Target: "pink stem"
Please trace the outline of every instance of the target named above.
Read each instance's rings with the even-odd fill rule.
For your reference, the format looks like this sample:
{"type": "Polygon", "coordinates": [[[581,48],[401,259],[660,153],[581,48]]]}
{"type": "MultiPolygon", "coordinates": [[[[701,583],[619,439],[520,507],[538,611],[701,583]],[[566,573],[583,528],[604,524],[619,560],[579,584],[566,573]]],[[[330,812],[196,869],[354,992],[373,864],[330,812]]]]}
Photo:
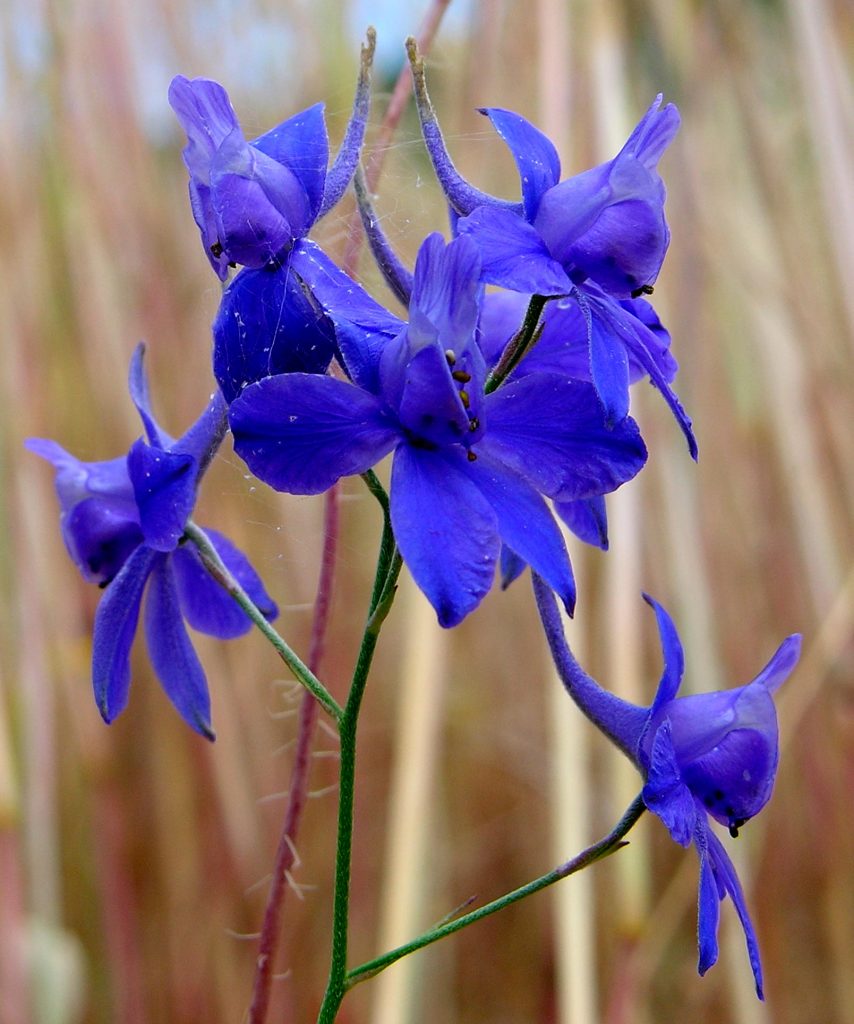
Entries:
{"type": "MultiPolygon", "coordinates": [[[[295,861],[295,843],[307,797],[312,743],[318,709],[317,700],[308,692],[304,692],[300,707],[296,748],[287,804],[273,871],[273,876],[261,932],[248,1024],[264,1024],[268,1011],[275,956],[280,938],[282,916],[287,888],[287,875],[295,861]]],[[[339,528],[339,504],[338,485],[334,485],[326,494],[324,518],[324,541],[321,569],[314,609],[308,666],[317,675],[324,651],[331,601],[339,528]]]]}

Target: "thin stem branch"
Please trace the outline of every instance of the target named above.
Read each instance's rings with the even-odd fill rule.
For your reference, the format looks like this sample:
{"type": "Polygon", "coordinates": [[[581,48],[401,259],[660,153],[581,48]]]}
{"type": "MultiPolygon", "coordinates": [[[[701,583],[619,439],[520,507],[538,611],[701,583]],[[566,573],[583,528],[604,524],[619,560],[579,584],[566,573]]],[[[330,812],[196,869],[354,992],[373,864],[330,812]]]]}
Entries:
{"type": "MultiPolygon", "coordinates": [[[[312,744],[319,705],[310,692],[304,692],[300,706],[296,746],[288,796],[261,933],[248,1024],[264,1024],[267,1018],[275,957],[281,933],[281,922],[287,889],[287,875],[295,862],[295,844],[307,798],[312,744]]],[[[313,674],[318,672],[325,648],[330,611],[339,531],[339,488],[336,483],[326,494],[324,510],[324,540],[321,567],[314,607],[308,665],[313,674]]]]}
{"type": "Polygon", "coordinates": [[[555,883],[610,855],[628,844],[624,838],[644,812],[645,808],[642,798],[638,795],[613,830],[606,836],[586,849],[574,858],[544,875],[509,893],[467,914],[429,930],[410,942],[391,951],[348,972],[346,978],[346,985],[348,989],[376,975],[398,960],[419,949],[423,948],[555,883]]]}
{"type": "Polygon", "coordinates": [[[306,688],[336,722],[340,722],[344,711],[323,684],[273,627],[225,565],[205,533],[193,521],[188,521],[183,535],[194,544],[198,550],[203,564],[212,577],[234,598],[250,619],[268,640],[300,684],[306,688]]]}

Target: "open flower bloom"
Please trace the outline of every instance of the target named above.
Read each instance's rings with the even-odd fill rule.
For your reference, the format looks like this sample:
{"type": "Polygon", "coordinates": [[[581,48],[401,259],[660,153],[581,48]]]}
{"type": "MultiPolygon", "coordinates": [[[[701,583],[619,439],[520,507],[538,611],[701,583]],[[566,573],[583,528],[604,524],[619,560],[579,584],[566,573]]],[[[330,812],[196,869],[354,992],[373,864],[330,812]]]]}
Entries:
{"type": "MultiPolygon", "coordinates": [[[[225,432],[225,403],[219,394],[213,397],[198,421],[177,441],[166,435],[152,417],[143,366],[143,346],[138,347],[130,365],[130,391],[144,424],[147,440],[137,440],[126,456],[103,462],[82,462],[48,439],[29,439],[26,447],[54,465],[62,534],[68,551],[84,578],[105,588],[95,616],[93,647],[93,682],[96,702],[105,721],[110,722],[126,707],[131,679],[130,653],[146,588],[145,627],[149,656],[165,692],[186,722],[199,733],[212,739],[209,695],[204,672],[189,639],[183,620],[201,632],[224,639],[243,635],[252,625],[243,611],[205,569],[194,546],[182,544],[183,531],[194,505],[199,479],[225,432]]],[[[208,536],[225,564],[269,619],[278,612],[246,557],[221,534],[208,530],[208,536]]]]}
{"type": "Polygon", "coordinates": [[[684,656],[679,637],[667,612],[653,599],[644,595],[656,615],[664,658],[664,671],[651,707],[637,707],[607,692],[580,668],[566,644],[555,601],[542,581],[535,580],[537,600],[549,644],[564,685],[580,709],[635,762],[645,780],[642,794],[645,805],[663,821],[674,840],[684,847],[693,843],[700,860],[698,912],[699,974],[704,974],[718,959],[717,933],[721,900],[730,895],[742,925],[758,996],[763,999],[763,982],[758,942],[734,866],[708,820],[710,815],[736,836],[740,827],[764,807],[771,795],[778,763],[778,729],[773,694],[797,665],[802,640],[796,633],[784,640],[766,666],[749,684],[730,690],[678,697],[684,669],[684,656]]]}
{"type": "Polygon", "coordinates": [[[189,140],[182,154],[190,176],[189,189],[191,206],[209,262],[224,281],[230,263],[260,268],[279,256],[340,200],[357,165],[369,110],[370,74],[375,39],[372,30],[362,51],[361,69],[352,116],[336,161],[329,169],[329,148],[322,103],[307,108],[251,142],[247,142],[224,88],[215,81],[175,76],[169,88],[169,100],[189,140]]]}
{"type": "Polygon", "coordinates": [[[557,373],[534,373],[484,394],[486,366],[476,339],[480,297],[478,252],[470,238],[459,238],[447,245],[437,233],[423,243],[416,264],[408,324],[382,309],[346,275],[316,281],[313,294],[335,325],[339,350],[351,381],[301,373],[279,374],[246,387],[228,410],[236,450],[256,476],[281,491],[319,494],[344,475],[363,473],[393,451],[390,498],[392,523],[398,546],[415,580],[432,603],[443,626],[454,626],[478,605],[491,586],[502,540],[544,577],[570,609],[574,602],[574,581],[562,537],[542,496],[568,501],[604,494],[634,476],[645,463],[646,450],[636,425],[630,418],[609,430],[592,386],[557,373]]]}
{"type": "Polygon", "coordinates": [[[662,371],[656,345],[641,314],[623,302],[651,292],[667,249],[670,237],[664,213],[665,188],[656,168],[659,159],[678,129],[680,115],[672,103],[661,108],[661,96],[657,97],[614,159],[561,182],[560,159],[551,141],[524,117],[500,108],[482,109],[511,151],[521,178],[522,202],[513,204],[477,190],[459,175],[448,155],[420,74],[416,68],[416,94],[425,142],[438,178],[457,220],[455,229],[474,238],[481,254],[483,281],[521,292],[549,296],[570,296],[578,305],[586,331],[590,377],[610,422],[619,422],[629,411],[630,364],[637,363],[664,397],[686,437],[693,458],[698,454],[690,420],[670,384],[673,375],[662,371]]]}

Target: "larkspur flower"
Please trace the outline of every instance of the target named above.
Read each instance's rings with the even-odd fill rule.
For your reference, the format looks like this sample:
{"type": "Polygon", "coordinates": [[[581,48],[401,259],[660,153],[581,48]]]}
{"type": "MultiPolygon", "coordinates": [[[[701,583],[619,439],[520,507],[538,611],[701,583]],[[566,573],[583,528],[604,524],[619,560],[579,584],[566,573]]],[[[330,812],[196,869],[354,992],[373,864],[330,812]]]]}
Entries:
{"type": "Polygon", "coordinates": [[[454,214],[455,230],[476,240],[481,254],[483,280],[512,290],[546,296],[569,296],[577,303],[585,324],[591,378],[610,422],[619,422],[629,411],[630,363],[638,363],[665,399],[685,435],[692,457],[698,454],[690,420],[670,384],[674,372],[662,372],[655,343],[642,316],[624,302],[651,293],[670,239],[664,212],[665,189],[656,165],[679,127],[679,113],[672,103],[661,108],[661,96],[657,97],[618,154],[609,162],[562,181],[560,160],[551,140],[519,114],[498,108],[482,109],[511,151],[520,174],[522,201],[516,204],[481,192],[461,177],[449,157],[426,88],[423,65],[412,43],[409,48],[424,139],[438,178],[454,214]]]}
{"type": "Polygon", "coordinates": [[[246,140],[224,88],[216,81],[175,76],[169,88],[169,100],[189,140],[182,155],[190,176],[189,189],[191,206],[208,260],[223,281],[231,263],[259,268],[280,257],[297,239],[305,236],[314,223],[340,201],[357,165],[369,110],[370,74],[376,35],[369,29],[367,43],[362,50],[361,67],[352,116],[335,163],[328,169],[329,148],[322,103],[307,108],[251,142],[246,140]]]}
{"type": "Polygon", "coordinates": [[[574,601],[574,583],[562,537],[541,495],[568,501],[609,492],[639,472],[647,455],[636,424],[630,419],[608,431],[592,386],[554,373],[534,373],[485,395],[486,365],[475,338],[480,296],[478,253],[472,240],[460,237],[446,246],[440,235],[431,235],[421,247],[416,264],[408,324],[389,314],[345,275],[316,282],[315,295],[336,327],[339,350],[351,381],[298,373],[270,377],[248,386],[230,406],[229,417],[237,451],[255,475],[277,489],[297,493],[320,493],[344,475],[364,472],[394,451],[390,493],[392,525],[402,556],[445,627],[455,625],[479,604],[491,585],[501,540],[534,567],[571,608],[574,601]]]}
{"type": "Polygon", "coordinates": [[[675,626],[664,608],[647,595],[643,595],[656,614],[665,667],[651,707],[635,706],[606,691],[579,667],[566,643],[558,611],[547,585],[535,578],[534,584],[540,613],[554,660],[567,691],[585,715],[635,763],[644,778],[643,803],[661,819],[676,842],[685,847],[693,843],[700,860],[698,912],[699,974],[704,974],[718,959],[717,934],[721,900],[730,895],[743,928],[758,997],[764,999],[762,970],[757,938],[734,866],[708,820],[709,815],[728,828],[732,836],[765,806],[771,796],[778,762],[778,728],[773,694],[795,668],[801,649],[801,637],[795,633],[784,640],[762,671],[748,684],[731,690],[677,697],[684,670],[684,654],[675,626]]]}
{"type": "MultiPolygon", "coordinates": [[[[166,694],[186,722],[199,733],[212,739],[209,695],[204,672],[188,636],[183,620],[199,631],[223,639],[240,636],[252,626],[249,619],[229,595],[207,573],[194,546],[182,544],[183,531],[194,505],[199,480],[226,429],[225,402],[217,392],[197,422],[177,441],[162,430],[152,415],[140,344],[132,358],[129,379],[130,394],[141,416],[147,437],[136,441],[126,456],[102,462],[82,462],[51,440],[35,438],[26,442],[28,448],[55,466],[62,535],[69,554],[85,579],[105,589],[95,616],[92,665],[95,700],[104,720],[111,723],[127,704],[131,679],[130,653],[146,588],[145,629],[150,659],[166,694]]],[[[278,611],[246,557],[227,538],[210,529],[207,535],[227,567],[266,616],[273,619],[278,611]]]]}

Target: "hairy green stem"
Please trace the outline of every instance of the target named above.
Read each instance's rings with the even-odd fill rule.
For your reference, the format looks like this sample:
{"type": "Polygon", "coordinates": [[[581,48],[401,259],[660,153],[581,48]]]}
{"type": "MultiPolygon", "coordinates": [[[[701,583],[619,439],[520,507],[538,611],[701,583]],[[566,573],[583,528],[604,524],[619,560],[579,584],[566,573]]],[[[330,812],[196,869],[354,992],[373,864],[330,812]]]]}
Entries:
{"type": "Polygon", "coordinates": [[[628,843],[623,839],[645,811],[645,806],[640,794],[632,803],[613,830],[606,836],[569,861],[535,880],[479,908],[453,920],[434,927],[415,939],[349,971],[346,976],[345,983],[347,989],[373,977],[398,960],[514,903],[535,893],[617,851],[628,843]]]}
{"type": "Polygon", "coordinates": [[[339,724],[345,712],[322,683],[273,627],[225,565],[204,531],[190,520],[185,526],[184,536],[196,546],[204,566],[213,578],[229,593],[268,640],[299,682],[313,695],[328,714],[339,724]]]}
{"type": "Polygon", "coordinates": [[[535,294],[531,298],[521,327],[507,345],[497,365],[487,378],[484,389],[485,393],[489,394],[500,386],[538,339],[541,332],[540,317],[549,298],[535,294]]]}

